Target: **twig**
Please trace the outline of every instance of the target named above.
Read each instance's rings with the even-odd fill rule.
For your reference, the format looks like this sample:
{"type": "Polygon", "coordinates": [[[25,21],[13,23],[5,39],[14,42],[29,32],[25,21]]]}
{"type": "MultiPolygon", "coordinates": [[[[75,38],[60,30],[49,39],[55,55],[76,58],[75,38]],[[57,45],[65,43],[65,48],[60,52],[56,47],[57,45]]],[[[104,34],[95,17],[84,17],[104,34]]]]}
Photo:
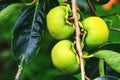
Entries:
{"type": "Polygon", "coordinates": [[[39,1],[37,0],[35,0],[31,2],[26,4],[26,5],[30,6],[36,3],[37,2],[39,1]]]}
{"type": "Polygon", "coordinates": [[[74,21],[76,29],[76,49],[77,49],[80,61],[80,65],[81,69],[82,80],[85,80],[85,73],[83,60],[81,56],[82,56],[82,48],[80,44],[81,44],[80,41],[81,43],[80,36],[81,34],[79,25],[78,20],[76,6],[76,0],[71,0],[72,2],[72,8],[74,21]]]}
{"type": "Polygon", "coordinates": [[[104,15],[99,17],[101,17],[102,18],[112,16],[117,15],[116,11],[115,13],[104,15]]]}
{"type": "Polygon", "coordinates": [[[115,31],[120,32],[120,28],[116,28],[110,27],[110,30],[114,30],[115,31]]]}
{"type": "Polygon", "coordinates": [[[23,70],[22,68],[19,68],[14,80],[20,80],[23,70]]]}
{"type": "Polygon", "coordinates": [[[95,10],[90,1],[91,0],[87,0],[87,2],[89,6],[95,15],[95,16],[99,16],[98,15],[95,10]]]}

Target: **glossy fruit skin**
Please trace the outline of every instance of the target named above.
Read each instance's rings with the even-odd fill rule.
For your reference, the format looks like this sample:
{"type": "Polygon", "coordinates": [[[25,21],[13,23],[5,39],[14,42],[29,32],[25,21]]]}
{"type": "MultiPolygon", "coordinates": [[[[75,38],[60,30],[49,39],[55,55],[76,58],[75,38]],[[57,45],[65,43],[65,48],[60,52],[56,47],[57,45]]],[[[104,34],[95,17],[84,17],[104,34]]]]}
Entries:
{"type": "Polygon", "coordinates": [[[25,3],[30,3],[34,1],[35,0],[20,0],[23,1],[25,3]]]}
{"type": "Polygon", "coordinates": [[[51,10],[50,11],[47,15],[47,25],[49,32],[54,38],[58,40],[67,39],[71,37],[74,33],[74,29],[73,24],[67,21],[67,19],[69,15],[70,12],[71,14],[71,9],[70,11],[69,7],[65,6],[58,6],[56,7],[51,10]]]}
{"type": "Polygon", "coordinates": [[[82,21],[83,27],[83,28],[87,33],[85,40],[85,45],[86,43],[87,47],[91,48],[95,48],[98,47],[103,44],[107,42],[108,40],[109,34],[109,30],[106,23],[105,22],[102,18],[98,17],[91,16],[93,17],[89,17],[82,21]]]}
{"type": "Polygon", "coordinates": [[[71,41],[67,40],[62,40],[58,42],[53,48],[51,53],[53,53],[51,55],[53,64],[61,73],[66,74],[74,74],[79,72],[79,59],[77,54],[75,50],[72,45],[73,43],[71,41]]]}

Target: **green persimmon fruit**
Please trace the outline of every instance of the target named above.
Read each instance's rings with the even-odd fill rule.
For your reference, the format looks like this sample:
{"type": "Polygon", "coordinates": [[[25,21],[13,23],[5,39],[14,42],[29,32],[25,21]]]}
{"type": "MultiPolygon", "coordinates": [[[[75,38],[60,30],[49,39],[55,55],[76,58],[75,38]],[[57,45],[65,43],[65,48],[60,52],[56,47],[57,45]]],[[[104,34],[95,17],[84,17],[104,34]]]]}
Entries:
{"type": "Polygon", "coordinates": [[[58,6],[56,7],[51,10],[50,11],[47,15],[47,25],[49,32],[51,35],[52,36],[56,39],[59,40],[70,38],[74,33],[74,28],[73,23],[68,21],[68,19],[67,21],[68,17],[72,15],[71,12],[72,14],[70,7],[68,6],[58,6]]]}
{"type": "Polygon", "coordinates": [[[78,56],[74,48],[73,43],[69,40],[62,40],[60,41],[56,44],[55,45],[52,50],[51,55],[53,64],[61,73],[66,74],[74,74],[79,72],[79,64],[80,64],[78,56]]]}
{"type": "Polygon", "coordinates": [[[25,3],[30,3],[34,1],[35,0],[20,0],[23,1],[25,3]]]}
{"type": "Polygon", "coordinates": [[[87,47],[92,48],[96,48],[105,43],[108,41],[109,34],[109,30],[107,25],[103,19],[99,17],[97,17],[91,16],[93,17],[89,17],[82,21],[83,29],[85,32],[86,34],[87,32],[87,36],[85,33],[86,36],[84,40],[85,40],[85,43],[87,47]]]}

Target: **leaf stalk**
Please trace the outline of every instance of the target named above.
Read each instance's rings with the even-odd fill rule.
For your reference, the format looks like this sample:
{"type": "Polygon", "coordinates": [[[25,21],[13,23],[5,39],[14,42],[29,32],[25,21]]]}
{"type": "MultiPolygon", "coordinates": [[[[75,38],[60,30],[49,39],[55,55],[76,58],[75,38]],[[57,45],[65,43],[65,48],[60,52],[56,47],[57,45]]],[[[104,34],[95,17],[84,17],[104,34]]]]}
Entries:
{"type": "Polygon", "coordinates": [[[14,80],[20,80],[23,70],[24,69],[20,67],[19,66],[18,71],[16,75],[14,80]]]}

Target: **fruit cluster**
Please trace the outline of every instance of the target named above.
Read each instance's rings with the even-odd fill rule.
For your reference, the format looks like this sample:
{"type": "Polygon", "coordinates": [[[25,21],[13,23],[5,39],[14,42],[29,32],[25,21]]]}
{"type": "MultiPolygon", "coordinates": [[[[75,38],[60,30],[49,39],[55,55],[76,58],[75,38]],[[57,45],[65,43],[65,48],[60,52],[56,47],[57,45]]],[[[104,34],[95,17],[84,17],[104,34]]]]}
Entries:
{"type": "MultiPolygon", "coordinates": [[[[51,9],[47,15],[47,24],[48,30],[52,37],[53,37],[57,40],[60,40],[53,48],[51,52],[52,61],[54,66],[64,74],[74,74],[79,72],[80,64],[78,55],[75,49],[75,43],[73,43],[70,39],[75,36],[74,31],[75,33],[75,27],[73,21],[69,21],[69,18],[72,17],[72,11],[70,7],[71,6],[58,6],[52,9],[51,9]]],[[[81,26],[81,31],[84,32],[82,39],[82,43],[84,43],[83,48],[86,47],[90,49],[98,47],[106,42],[107,42],[109,35],[109,31],[107,25],[104,21],[104,20],[99,17],[94,16],[90,16],[92,17],[89,17],[80,22],[81,26]]]]}

